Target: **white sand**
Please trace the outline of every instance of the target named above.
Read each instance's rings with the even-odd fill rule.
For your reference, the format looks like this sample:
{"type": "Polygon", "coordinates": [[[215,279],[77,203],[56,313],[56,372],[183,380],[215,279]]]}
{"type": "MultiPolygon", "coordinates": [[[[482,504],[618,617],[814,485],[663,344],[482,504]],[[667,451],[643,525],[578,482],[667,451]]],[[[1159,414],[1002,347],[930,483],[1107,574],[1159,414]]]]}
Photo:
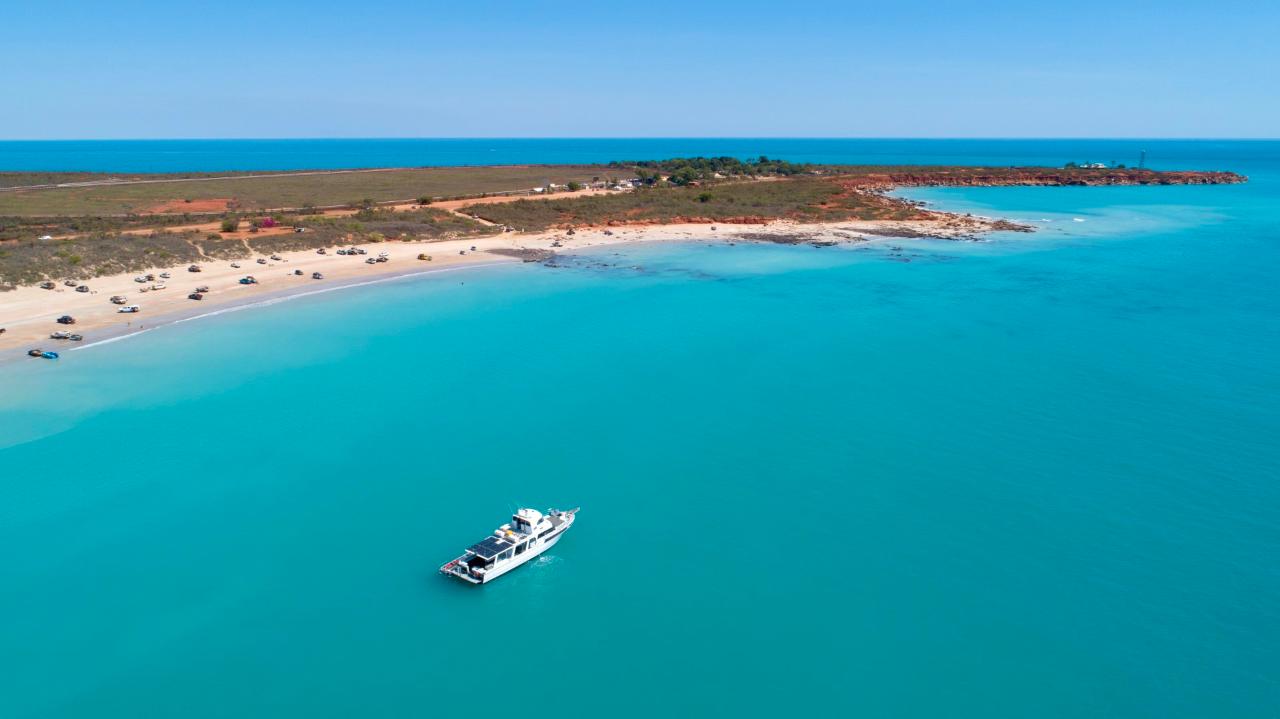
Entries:
{"type": "Polygon", "coordinates": [[[858,241],[857,230],[900,226],[938,234],[969,234],[981,227],[955,228],[954,217],[936,221],[890,222],[844,222],[826,225],[803,225],[784,221],[755,225],[710,225],[704,224],[637,226],[580,230],[571,236],[559,231],[536,234],[507,233],[490,237],[424,242],[387,242],[362,245],[368,255],[340,256],[330,247],[323,256],[312,250],[279,253],[281,260],[258,265],[257,256],[236,261],[241,267],[233,268],[227,259],[200,262],[203,272],[189,273],[186,265],[148,270],[157,275],[166,271],[172,274],[165,289],[142,292],[133,272],[84,281],[92,290],[83,294],[61,284],[52,291],[29,286],[0,294],[0,339],[0,349],[7,357],[19,349],[67,350],[77,343],[49,339],[49,333],[63,328],[84,335],[86,343],[153,327],[194,311],[209,312],[225,306],[250,303],[261,298],[313,291],[327,284],[350,284],[362,280],[484,263],[520,260],[489,252],[496,249],[526,249],[564,251],[609,244],[700,239],[743,241],[742,234],[813,235],[806,239],[842,242],[858,241]],[[113,295],[125,295],[127,303],[142,308],[138,314],[118,314],[119,307],[108,300],[113,295]],[[188,294],[204,284],[211,288],[202,301],[188,300],[188,294]],[[61,315],[75,316],[77,323],[69,328],[54,322],[61,315]],[[388,263],[366,264],[365,259],[387,252],[388,263]],[[238,281],[249,274],[259,283],[245,286],[238,281]],[[420,252],[432,256],[431,262],[416,259],[420,252]],[[323,272],[324,280],[312,279],[311,274],[323,272]]]}

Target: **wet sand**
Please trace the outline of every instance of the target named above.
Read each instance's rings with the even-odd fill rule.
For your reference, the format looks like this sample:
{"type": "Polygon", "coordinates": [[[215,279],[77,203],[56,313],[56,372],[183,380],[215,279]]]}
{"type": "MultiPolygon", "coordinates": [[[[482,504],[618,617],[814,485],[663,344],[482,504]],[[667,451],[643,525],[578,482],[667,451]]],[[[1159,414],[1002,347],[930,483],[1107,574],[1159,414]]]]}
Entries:
{"type": "Polygon", "coordinates": [[[892,228],[945,237],[968,237],[981,229],[982,220],[974,218],[978,226],[957,230],[951,217],[939,221],[888,222],[884,221],[801,224],[782,221],[756,225],[658,225],[577,230],[572,236],[560,230],[536,234],[506,233],[489,237],[423,242],[387,242],[362,245],[367,255],[341,256],[331,247],[323,255],[312,249],[277,254],[281,259],[258,264],[258,256],[234,261],[212,260],[201,263],[202,272],[189,272],[186,265],[150,270],[166,288],[142,292],[154,283],[136,283],[137,273],[124,273],[85,281],[91,291],[83,294],[61,284],[51,291],[28,285],[0,295],[0,344],[0,360],[23,357],[32,347],[60,352],[133,334],[191,317],[274,299],[430,272],[545,258],[547,252],[569,251],[603,245],[661,241],[718,240],[734,242],[760,242],[837,244],[870,241],[892,228]],[[109,298],[117,294],[127,298],[126,304],[141,307],[137,314],[120,314],[109,298]],[[50,339],[49,334],[61,329],[84,335],[83,342],[50,339]],[[202,301],[187,298],[199,286],[210,287],[202,301]],[[55,320],[65,314],[77,319],[73,326],[58,325],[55,320]],[[388,255],[386,263],[366,264],[381,253],[388,255]],[[258,284],[244,285],[238,280],[252,274],[258,284]],[[323,273],[323,280],[312,279],[312,272],[323,273]],[[416,259],[420,253],[431,256],[430,261],[416,259]],[[170,272],[171,278],[159,279],[160,272],[170,272]]]}

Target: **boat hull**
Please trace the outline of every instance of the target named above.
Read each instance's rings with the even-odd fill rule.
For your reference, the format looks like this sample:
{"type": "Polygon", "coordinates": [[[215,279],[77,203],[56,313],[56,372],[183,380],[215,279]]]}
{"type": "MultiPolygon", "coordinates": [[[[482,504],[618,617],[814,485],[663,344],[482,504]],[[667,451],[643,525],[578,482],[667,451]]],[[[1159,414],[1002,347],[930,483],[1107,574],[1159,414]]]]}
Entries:
{"type": "MultiPolygon", "coordinates": [[[[467,562],[475,554],[474,547],[462,556],[442,566],[439,572],[473,584],[489,583],[536,558],[558,543],[563,534],[569,530],[574,522],[577,509],[566,512],[557,513],[551,521],[554,533],[548,534],[541,540],[530,540],[530,547],[520,554],[493,564],[483,571],[473,571],[468,569],[467,562]]],[[[499,540],[490,539],[476,545],[476,547],[499,540]]]]}

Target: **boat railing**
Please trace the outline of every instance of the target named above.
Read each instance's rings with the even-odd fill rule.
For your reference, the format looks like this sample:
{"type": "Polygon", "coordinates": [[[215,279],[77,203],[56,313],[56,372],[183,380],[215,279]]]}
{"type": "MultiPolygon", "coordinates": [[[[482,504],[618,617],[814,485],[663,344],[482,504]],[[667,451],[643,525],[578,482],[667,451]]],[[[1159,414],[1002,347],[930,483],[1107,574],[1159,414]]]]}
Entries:
{"type": "Polygon", "coordinates": [[[473,576],[461,557],[459,557],[441,566],[439,571],[443,574],[456,576],[469,582],[479,584],[481,580],[473,576]]]}

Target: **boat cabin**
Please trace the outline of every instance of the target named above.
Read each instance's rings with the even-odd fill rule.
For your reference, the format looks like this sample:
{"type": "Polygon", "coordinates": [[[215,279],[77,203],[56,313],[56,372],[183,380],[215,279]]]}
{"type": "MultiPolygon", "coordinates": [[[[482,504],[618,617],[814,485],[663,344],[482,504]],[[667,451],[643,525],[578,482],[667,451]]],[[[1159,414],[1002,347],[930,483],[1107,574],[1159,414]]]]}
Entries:
{"type": "Polygon", "coordinates": [[[491,569],[497,561],[505,560],[513,556],[510,551],[514,544],[496,536],[492,536],[466,549],[467,558],[465,563],[471,570],[491,569]]]}
{"type": "Polygon", "coordinates": [[[466,549],[463,555],[443,565],[439,571],[445,574],[457,577],[473,584],[485,583],[532,559],[546,550],[573,521],[573,516],[577,510],[562,512],[553,509],[546,515],[536,510],[524,508],[513,514],[510,522],[499,527],[488,537],[466,549]]]}

